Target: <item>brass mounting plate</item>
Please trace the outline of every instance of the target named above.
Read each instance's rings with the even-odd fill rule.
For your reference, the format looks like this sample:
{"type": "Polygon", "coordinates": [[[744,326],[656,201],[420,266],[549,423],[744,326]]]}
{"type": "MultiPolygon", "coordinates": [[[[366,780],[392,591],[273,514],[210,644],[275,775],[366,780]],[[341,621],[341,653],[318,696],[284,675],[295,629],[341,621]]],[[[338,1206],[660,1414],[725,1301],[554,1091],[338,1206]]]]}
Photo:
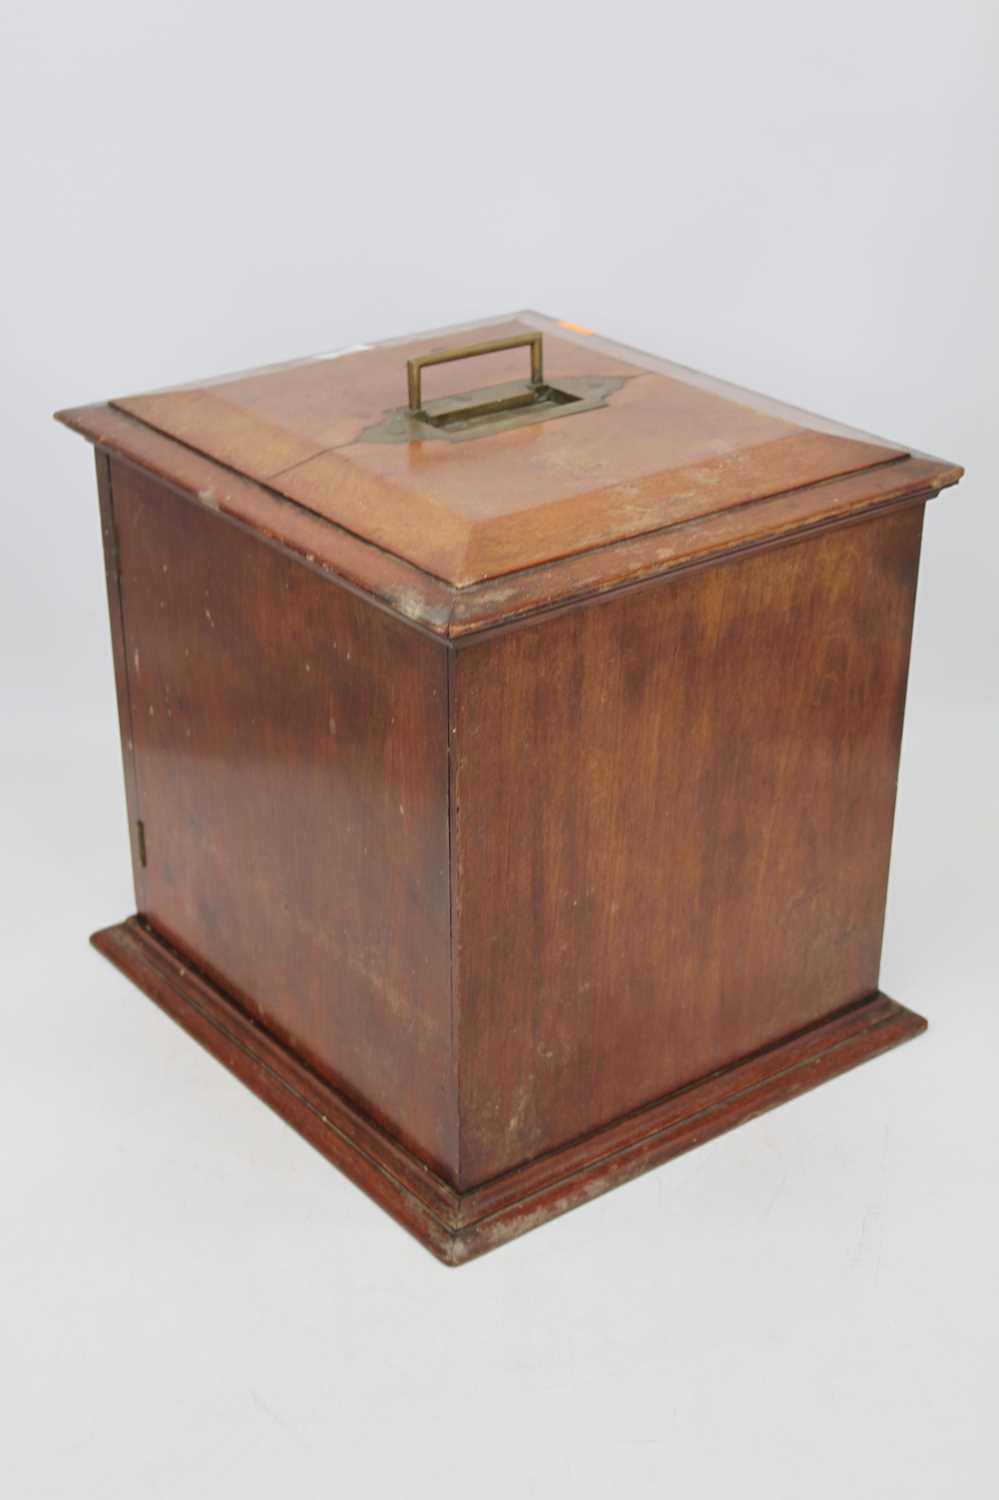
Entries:
{"type": "Polygon", "coordinates": [[[405,406],[389,410],[382,419],[362,430],[356,440],[371,443],[403,443],[437,441],[461,442],[604,407],[628,377],[571,376],[560,380],[558,386],[547,384],[537,387],[525,382],[511,382],[429,402],[417,414],[405,406]]]}

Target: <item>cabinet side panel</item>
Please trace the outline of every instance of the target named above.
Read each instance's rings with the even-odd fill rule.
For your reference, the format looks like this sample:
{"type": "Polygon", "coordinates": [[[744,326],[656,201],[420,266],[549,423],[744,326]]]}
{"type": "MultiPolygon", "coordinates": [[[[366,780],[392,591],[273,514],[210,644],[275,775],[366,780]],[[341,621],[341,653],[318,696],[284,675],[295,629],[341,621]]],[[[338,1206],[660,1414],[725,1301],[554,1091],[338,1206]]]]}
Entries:
{"type": "Polygon", "coordinates": [[[134,738],[145,832],[144,918],[336,1087],[445,1176],[456,1174],[457,1131],[451,1057],[446,649],[310,569],[132,468],[114,463],[112,472],[134,738]]]}
{"type": "Polygon", "coordinates": [[[127,813],[129,843],[137,908],[141,909],[144,903],[143,836],[135,764],[132,718],[127,667],[127,646],[125,637],[120,585],[117,534],[113,503],[109,456],[97,449],[95,457],[106,580],[127,813]]]}
{"type": "Polygon", "coordinates": [[[876,991],[922,516],[920,506],[572,611],[471,645],[458,652],[455,679],[456,1001],[459,1016],[463,1186],[480,1182],[758,1050],[876,991]]]}

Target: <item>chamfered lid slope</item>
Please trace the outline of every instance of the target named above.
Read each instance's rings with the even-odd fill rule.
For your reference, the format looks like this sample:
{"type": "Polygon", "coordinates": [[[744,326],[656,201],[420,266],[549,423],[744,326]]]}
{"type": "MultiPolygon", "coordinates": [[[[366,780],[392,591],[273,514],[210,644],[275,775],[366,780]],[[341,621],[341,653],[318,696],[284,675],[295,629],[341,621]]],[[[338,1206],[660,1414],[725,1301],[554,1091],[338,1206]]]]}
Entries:
{"type": "MultiPolygon", "coordinates": [[[[862,506],[869,487],[872,505],[886,494],[884,469],[911,459],[910,451],[530,312],[507,318],[321,355],[289,364],[114,401],[113,408],[459,589],[667,531],[674,559],[702,522],[794,493],[796,530],[828,512],[828,483],[853,475],[851,507],[862,506]],[[514,346],[483,354],[480,346],[498,342],[514,346]]],[[[938,489],[961,475],[954,466],[938,463],[932,475],[914,474],[907,488],[938,489]]],[[[754,538],[742,518],[741,545],[754,538]]]]}

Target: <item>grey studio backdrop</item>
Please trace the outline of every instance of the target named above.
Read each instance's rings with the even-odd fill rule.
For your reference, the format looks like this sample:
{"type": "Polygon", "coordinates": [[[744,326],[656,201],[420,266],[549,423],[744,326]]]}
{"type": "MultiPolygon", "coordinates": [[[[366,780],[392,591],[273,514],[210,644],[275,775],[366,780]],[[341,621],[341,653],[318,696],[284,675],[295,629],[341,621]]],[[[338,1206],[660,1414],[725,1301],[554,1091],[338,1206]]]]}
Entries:
{"type": "Polygon", "coordinates": [[[482,1495],[719,1496],[986,1496],[997,1385],[995,975],[997,701],[997,11],[991,1],[704,4],[395,5],[6,2],[0,18],[3,203],[0,365],[4,487],[0,1134],[0,1391],[3,1491],[13,1499],[432,1493],[456,1484],[482,1495]],[[966,465],[966,480],[927,509],[890,893],[882,987],[931,1019],[927,1037],[457,1273],[446,1273],[85,947],[88,933],[133,909],[92,458],[49,414],[65,406],[528,306],[966,465]]]}

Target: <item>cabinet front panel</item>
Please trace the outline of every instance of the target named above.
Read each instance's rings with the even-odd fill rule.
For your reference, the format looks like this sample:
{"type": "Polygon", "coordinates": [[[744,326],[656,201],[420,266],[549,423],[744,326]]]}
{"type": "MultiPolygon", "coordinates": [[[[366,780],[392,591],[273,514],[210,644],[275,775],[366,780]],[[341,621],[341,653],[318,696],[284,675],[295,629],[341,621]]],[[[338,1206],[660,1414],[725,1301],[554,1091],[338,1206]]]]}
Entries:
{"type": "Polygon", "coordinates": [[[456,1126],[452,1078],[449,964],[448,790],[445,649],[297,562],[131,468],[112,464],[112,491],[139,816],[143,826],[143,915],[171,942],[360,1106],[448,1176],[456,1171],[456,1126]]]}

